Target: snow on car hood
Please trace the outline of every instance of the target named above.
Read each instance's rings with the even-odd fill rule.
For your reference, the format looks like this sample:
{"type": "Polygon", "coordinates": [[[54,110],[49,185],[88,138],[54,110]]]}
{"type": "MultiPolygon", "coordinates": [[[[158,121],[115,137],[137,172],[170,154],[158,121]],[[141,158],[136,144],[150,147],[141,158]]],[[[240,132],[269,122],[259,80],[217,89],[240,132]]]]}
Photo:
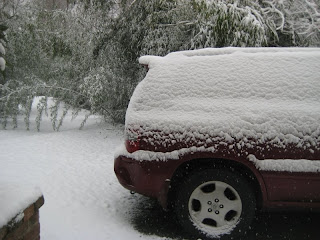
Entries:
{"type": "Polygon", "coordinates": [[[139,59],[139,63],[149,65],[149,70],[144,80],[139,83],[130,101],[126,116],[126,127],[138,126],[145,130],[144,134],[153,134],[151,130],[157,130],[166,133],[178,132],[182,136],[191,135],[197,135],[197,139],[207,139],[211,137],[220,136],[224,142],[239,144],[247,144],[247,139],[255,139],[261,143],[268,141],[276,145],[294,144],[314,151],[320,149],[320,76],[319,72],[320,60],[320,49],[316,48],[223,48],[221,49],[206,49],[171,53],[164,57],[144,56],[139,59]]]}

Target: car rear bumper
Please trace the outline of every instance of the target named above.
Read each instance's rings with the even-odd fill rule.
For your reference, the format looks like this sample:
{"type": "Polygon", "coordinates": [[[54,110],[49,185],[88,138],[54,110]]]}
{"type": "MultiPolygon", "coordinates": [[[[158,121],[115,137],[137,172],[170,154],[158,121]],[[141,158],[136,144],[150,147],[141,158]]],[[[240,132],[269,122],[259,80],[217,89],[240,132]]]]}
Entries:
{"type": "Polygon", "coordinates": [[[173,174],[177,160],[169,161],[138,161],[124,156],[120,156],[114,159],[114,170],[117,177],[121,185],[127,189],[141,194],[150,197],[157,198],[159,202],[163,208],[167,208],[167,197],[170,184],[170,180],[173,174]]]}

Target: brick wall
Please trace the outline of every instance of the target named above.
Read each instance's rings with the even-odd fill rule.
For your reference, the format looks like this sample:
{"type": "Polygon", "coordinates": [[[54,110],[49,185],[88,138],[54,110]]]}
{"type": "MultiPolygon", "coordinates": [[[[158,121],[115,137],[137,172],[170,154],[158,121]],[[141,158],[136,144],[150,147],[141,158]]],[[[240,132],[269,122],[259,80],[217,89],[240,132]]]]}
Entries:
{"type": "Polygon", "coordinates": [[[39,213],[39,209],[44,203],[44,199],[42,195],[37,201],[32,204],[23,211],[17,214],[17,216],[10,221],[7,225],[3,226],[0,230],[0,240],[40,240],[40,230],[39,213]]]}

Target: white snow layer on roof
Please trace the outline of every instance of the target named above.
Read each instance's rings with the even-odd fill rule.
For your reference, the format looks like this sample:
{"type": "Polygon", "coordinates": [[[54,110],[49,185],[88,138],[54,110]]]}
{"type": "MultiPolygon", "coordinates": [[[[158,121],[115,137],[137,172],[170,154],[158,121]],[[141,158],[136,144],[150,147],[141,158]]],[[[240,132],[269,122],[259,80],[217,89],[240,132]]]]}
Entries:
{"type": "Polygon", "coordinates": [[[268,140],[278,145],[292,143],[303,146],[307,141],[311,150],[320,148],[320,48],[222,48],[220,49],[205,49],[172,53],[164,57],[150,56],[144,56],[139,59],[139,63],[149,65],[149,70],[144,80],[139,83],[130,101],[126,117],[126,126],[133,128],[137,126],[150,130],[155,129],[168,133],[177,132],[184,136],[197,135],[197,138],[204,138],[219,136],[229,142],[237,142],[249,139],[259,139],[260,144],[268,140]]]}
{"type": "Polygon", "coordinates": [[[39,188],[29,186],[29,185],[12,182],[5,182],[1,181],[0,184],[0,228],[5,225],[15,217],[23,215],[23,210],[37,200],[42,194],[39,188]]]}

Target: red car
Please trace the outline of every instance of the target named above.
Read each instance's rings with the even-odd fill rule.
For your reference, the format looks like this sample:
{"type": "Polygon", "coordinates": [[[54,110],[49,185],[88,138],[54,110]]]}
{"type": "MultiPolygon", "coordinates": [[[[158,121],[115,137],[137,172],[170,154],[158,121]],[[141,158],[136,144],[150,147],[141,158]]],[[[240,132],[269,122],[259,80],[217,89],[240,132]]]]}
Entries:
{"type": "Polygon", "coordinates": [[[129,190],[158,199],[163,208],[173,208],[180,223],[192,236],[207,238],[229,238],[244,234],[249,227],[257,209],[286,208],[320,208],[320,49],[316,48],[223,48],[176,52],[163,57],[144,56],[139,59],[140,63],[148,67],[148,72],[144,80],[139,83],[130,101],[126,117],[126,143],[118,149],[115,158],[115,172],[120,183],[129,190]]]}

